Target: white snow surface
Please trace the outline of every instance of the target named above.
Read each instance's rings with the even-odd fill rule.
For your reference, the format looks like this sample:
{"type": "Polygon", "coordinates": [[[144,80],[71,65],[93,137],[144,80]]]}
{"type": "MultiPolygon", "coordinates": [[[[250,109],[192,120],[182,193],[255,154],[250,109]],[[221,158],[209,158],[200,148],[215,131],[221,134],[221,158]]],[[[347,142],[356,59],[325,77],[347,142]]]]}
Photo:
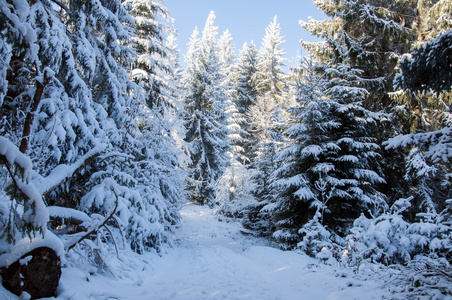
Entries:
{"type": "MultiPolygon", "coordinates": [[[[152,253],[141,255],[131,253],[121,254],[117,263],[123,271],[100,274],[88,266],[64,266],[57,299],[178,299],[182,300],[219,299],[282,299],[388,299],[393,298],[382,278],[388,276],[371,269],[361,268],[357,275],[350,269],[335,265],[326,265],[303,254],[292,251],[282,251],[272,247],[263,239],[242,235],[239,223],[222,221],[207,207],[189,204],[181,209],[182,220],[180,228],[174,233],[175,245],[161,256],[152,253]]],[[[0,287],[0,299],[17,299],[18,298],[0,287]]]]}

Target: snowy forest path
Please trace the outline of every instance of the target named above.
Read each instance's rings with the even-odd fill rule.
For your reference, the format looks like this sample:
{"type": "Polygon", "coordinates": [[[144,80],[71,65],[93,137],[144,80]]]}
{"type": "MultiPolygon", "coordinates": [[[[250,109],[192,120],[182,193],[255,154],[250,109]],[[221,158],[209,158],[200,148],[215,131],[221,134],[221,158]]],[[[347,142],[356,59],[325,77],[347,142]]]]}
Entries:
{"type": "Polygon", "coordinates": [[[148,299],[248,299],[295,299],[382,299],[382,290],[378,291],[377,283],[371,280],[363,281],[352,278],[329,266],[319,265],[315,259],[290,251],[282,251],[268,246],[265,240],[242,235],[240,225],[234,222],[221,221],[209,207],[188,204],[181,210],[182,222],[180,229],[175,233],[178,245],[154,265],[155,273],[150,281],[144,281],[143,286],[153,287],[148,299]],[[375,292],[369,294],[369,289],[375,292]]]}
{"type": "MultiPolygon", "coordinates": [[[[66,266],[63,270],[57,300],[100,300],[114,299],[127,300],[215,300],[219,299],[236,300],[266,300],[371,299],[393,299],[393,295],[384,287],[383,276],[375,270],[361,268],[359,274],[354,274],[353,269],[325,265],[303,254],[292,251],[283,251],[269,246],[267,240],[242,234],[240,223],[233,221],[221,221],[215,211],[205,206],[187,204],[180,211],[182,218],[180,226],[174,233],[175,246],[160,255],[153,253],[145,253],[141,255],[131,252],[122,256],[110,267],[111,273],[98,274],[88,266],[66,266]]],[[[4,299],[19,299],[0,287],[0,294],[7,294],[4,299]]]]}

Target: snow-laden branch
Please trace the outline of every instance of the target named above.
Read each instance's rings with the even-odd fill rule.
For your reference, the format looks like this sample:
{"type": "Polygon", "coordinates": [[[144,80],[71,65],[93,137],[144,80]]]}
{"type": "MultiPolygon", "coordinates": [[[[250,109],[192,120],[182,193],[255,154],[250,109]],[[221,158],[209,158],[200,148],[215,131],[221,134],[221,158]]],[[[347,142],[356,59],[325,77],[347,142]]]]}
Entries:
{"type": "Polygon", "coordinates": [[[66,181],[70,179],[73,175],[81,170],[88,165],[106,149],[107,145],[105,144],[100,144],[95,147],[89,151],[83,156],[78,159],[74,164],[70,165],[61,164],[54,168],[46,178],[41,177],[33,181],[34,185],[41,194],[45,195],[52,191],[66,181]]]}
{"type": "Polygon", "coordinates": [[[447,127],[440,130],[424,133],[401,135],[394,137],[383,143],[386,149],[392,149],[400,147],[417,146],[422,146],[423,149],[426,149],[425,152],[426,157],[430,158],[435,163],[440,161],[449,162],[449,160],[452,156],[452,127],[447,127]]]}
{"type": "Polygon", "coordinates": [[[23,220],[30,223],[33,228],[41,231],[45,230],[47,223],[49,219],[49,215],[45,205],[42,199],[42,196],[29,181],[32,165],[31,160],[25,155],[11,142],[6,138],[0,136],[0,163],[4,165],[9,173],[16,189],[20,193],[21,197],[24,201],[24,207],[23,220]],[[21,168],[21,172],[13,171],[13,166],[15,165],[21,168]],[[18,176],[18,173],[22,173],[22,177],[18,176]]]}
{"type": "Polygon", "coordinates": [[[115,206],[110,214],[101,222],[97,224],[91,226],[91,227],[86,233],[81,236],[77,237],[71,242],[66,245],[66,247],[68,251],[75,247],[76,245],[93,234],[97,232],[100,228],[104,226],[109,230],[106,226],[106,224],[109,220],[113,218],[115,213],[116,213],[119,203],[119,198],[117,194],[112,187],[112,190],[114,194],[116,199],[115,204],[115,206]]]}

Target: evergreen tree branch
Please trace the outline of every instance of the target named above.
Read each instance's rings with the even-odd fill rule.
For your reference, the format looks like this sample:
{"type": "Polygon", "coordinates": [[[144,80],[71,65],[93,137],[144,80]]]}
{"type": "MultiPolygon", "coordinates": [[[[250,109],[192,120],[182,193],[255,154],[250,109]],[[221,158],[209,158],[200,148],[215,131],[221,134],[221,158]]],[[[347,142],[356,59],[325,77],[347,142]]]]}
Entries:
{"type": "Polygon", "coordinates": [[[79,243],[85,239],[89,237],[96,232],[102,227],[106,227],[106,223],[115,216],[113,215],[115,214],[118,207],[119,202],[119,198],[115,191],[113,191],[114,194],[116,198],[115,206],[111,213],[104,219],[102,223],[92,229],[82,236],[76,241],[67,247],[67,251],[71,250],[73,248],[79,243]]]}
{"type": "Polygon", "coordinates": [[[40,181],[37,185],[41,191],[42,195],[45,197],[52,191],[60,186],[64,183],[71,179],[74,175],[82,170],[93,162],[104,150],[106,146],[103,144],[94,148],[87,153],[79,159],[73,164],[69,166],[64,165],[60,165],[53,169],[51,173],[47,177],[40,181]],[[53,183],[51,186],[46,186],[46,181],[53,183]],[[62,168],[65,168],[64,172],[62,172],[62,168]]]}

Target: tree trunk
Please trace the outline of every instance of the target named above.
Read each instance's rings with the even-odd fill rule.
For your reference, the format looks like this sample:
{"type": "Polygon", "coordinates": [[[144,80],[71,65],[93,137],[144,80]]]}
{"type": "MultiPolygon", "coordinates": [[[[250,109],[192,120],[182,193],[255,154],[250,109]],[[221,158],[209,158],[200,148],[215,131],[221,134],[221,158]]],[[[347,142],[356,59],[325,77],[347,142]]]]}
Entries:
{"type": "Polygon", "coordinates": [[[61,270],[60,259],[52,249],[45,247],[39,247],[25,254],[17,261],[0,271],[0,275],[2,276],[2,283],[5,288],[19,297],[24,291],[31,295],[31,299],[54,297],[61,275],[61,270]]]}

